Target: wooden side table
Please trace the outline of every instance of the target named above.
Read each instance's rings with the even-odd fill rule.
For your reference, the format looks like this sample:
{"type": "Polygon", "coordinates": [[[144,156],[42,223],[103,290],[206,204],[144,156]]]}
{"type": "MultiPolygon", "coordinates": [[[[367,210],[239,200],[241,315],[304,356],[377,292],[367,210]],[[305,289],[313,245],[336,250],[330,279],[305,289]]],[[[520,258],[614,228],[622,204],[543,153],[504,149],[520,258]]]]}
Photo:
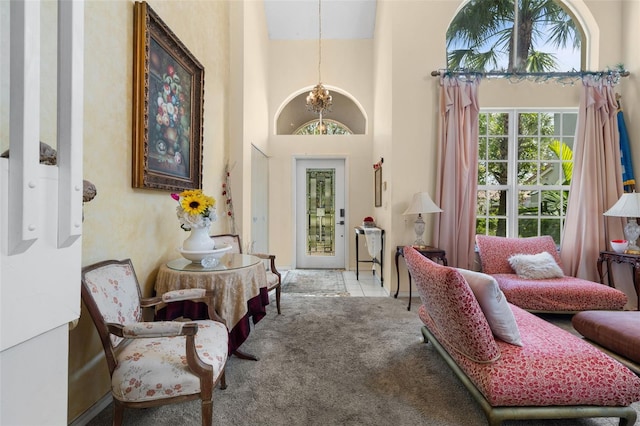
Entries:
{"type": "Polygon", "coordinates": [[[600,280],[600,283],[604,284],[604,273],[602,265],[606,261],[608,284],[609,286],[615,288],[615,285],[611,267],[612,263],[616,263],[620,264],[623,263],[631,265],[633,269],[633,284],[636,292],[638,305],[637,309],[640,310],[640,255],[633,254],[619,253],[608,251],[601,251],[597,263],[597,268],[600,280]]]}
{"type": "MultiPolygon", "coordinates": [[[[420,254],[432,260],[441,262],[443,265],[447,266],[446,254],[444,250],[438,248],[427,246],[413,246],[420,254]]],[[[398,298],[400,282],[399,281],[399,276],[398,259],[401,255],[404,259],[403,251],[405,246],[398,246],[395,255],[395,261],[397,280],[397,289],[394,298],[398,298]]],[[[407,310],[411,309],[412,290],[411,281],[411,275],[408,271],[409,285],[409,301],[407,310]]]]}

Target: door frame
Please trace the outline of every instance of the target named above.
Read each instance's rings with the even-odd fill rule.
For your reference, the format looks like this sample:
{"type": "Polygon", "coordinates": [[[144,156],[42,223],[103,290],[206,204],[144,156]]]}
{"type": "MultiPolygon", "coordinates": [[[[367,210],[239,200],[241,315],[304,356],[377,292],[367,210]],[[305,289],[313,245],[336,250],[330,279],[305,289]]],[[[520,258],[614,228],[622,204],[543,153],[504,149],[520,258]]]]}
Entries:
{"type": "Polygon", "coordinates": [[[293,219],[291,224],[292,252],[292,269],[297,268],[297,237],[296,239],[297,225],[297,171],[298,161],[317,160],[340,160],[344,161],[344,196],[345,220],[344,252],[345,270],[349,270],[350,261],[349,254],[349,249],[350,233],[347,231],[350,229],[349,220],[350,207],[349,185],[349,157],[342,155],[294,155],[292,158],[291,169],[292,183],[291,210],[293,213],[293,219]]]}

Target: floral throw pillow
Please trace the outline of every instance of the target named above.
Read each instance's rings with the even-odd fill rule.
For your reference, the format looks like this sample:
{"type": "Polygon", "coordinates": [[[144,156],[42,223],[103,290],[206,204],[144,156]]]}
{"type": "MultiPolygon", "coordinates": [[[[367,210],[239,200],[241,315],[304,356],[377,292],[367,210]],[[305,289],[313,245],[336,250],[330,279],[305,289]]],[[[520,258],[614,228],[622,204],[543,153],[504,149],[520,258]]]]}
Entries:
{"type": "Polygon", "coordinates": [[[564,274],[562,270],[556,262],[554,258],[550,253],[544,251],[537,254],[517,254],[510,256],[508,260],[510,265],[519,277],[527,279],[537,279],[560,278],[564,276],[564,274]]]}

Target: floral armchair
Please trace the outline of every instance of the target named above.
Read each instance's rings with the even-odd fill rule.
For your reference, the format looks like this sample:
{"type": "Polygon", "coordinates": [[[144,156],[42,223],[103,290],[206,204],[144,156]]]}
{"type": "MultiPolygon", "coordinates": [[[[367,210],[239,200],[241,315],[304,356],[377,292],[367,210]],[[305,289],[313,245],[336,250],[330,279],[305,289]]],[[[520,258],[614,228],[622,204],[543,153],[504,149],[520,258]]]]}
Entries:
{"type": "Polygon", "coordinates": [[[122,424],[124,407],[141,408],[198,399],[202,401],[202,425],[211,425],[213,390],[219,381],[222,389],[226,388],[225,369],[228,353],[228,332],[226,326],[214,310],[212,297],[205,289],[194,289],[173,291],[154,298],[142,298],[131,259],[121,260],[108,260],[82,268],[81,291],[82,298],[96,327],[104,349],[111,379],[112,393],[114,401],[114,425],[122,424]],[[191,300],[208,303],[210,320],[143,322],[143,309],[155,307],[182,300],[191,300]]]}
{"type": "MultiPolygon", "coordinates": [[[[281,275],[276,268],[275,261],[276,255],[259,253],[252,253],[250,254],[266,261],[265,266],[267,278],[267,290],[270,292],[275,289],[277,313],[281,314],[280,302],[281,296],[281,275]]],[[[215,241],[216,247],[224,244],[228,244],[232,247],[231,250],[232,253],[242,253],[242,248],[240,236],[236,234],[221,234],[217,235],[212,235],[211,238],[215,241]]]]}

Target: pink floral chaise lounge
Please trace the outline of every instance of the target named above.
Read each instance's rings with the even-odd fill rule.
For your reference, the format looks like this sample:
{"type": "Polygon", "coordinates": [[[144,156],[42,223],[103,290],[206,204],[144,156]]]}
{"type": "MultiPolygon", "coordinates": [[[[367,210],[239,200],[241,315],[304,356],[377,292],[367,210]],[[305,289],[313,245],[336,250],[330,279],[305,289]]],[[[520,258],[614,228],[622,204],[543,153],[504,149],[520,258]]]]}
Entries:
{"type": "Polygon", "coordinates": [[[626,293],[599,283],[564,275],[560,258],[554,241],[551,236],[546,236],[523,238],[512,238],[478,235],[476,239],[482,272],[494,277],[510,303],[532,312],[559,312],[572,313],[588,310],[621,310],[627,302],[626,293]]]}
{"type": "Polygon", "coordinates": [[[404,256],[422,302],[418,314],[424,324],[422,331],[425,338],[443,358],[481,406],[490,425],[499,425],[507,419],[546,419],[600,417],[619,417],[621,426],[634,424],[638,415],[631,404],[640,400],[640,378],[623,365],[580,338],[526,311],[508,303],[495,280],[489,275],[440,265],[424,257],[411,247],[405,247],[404,256]]]}

